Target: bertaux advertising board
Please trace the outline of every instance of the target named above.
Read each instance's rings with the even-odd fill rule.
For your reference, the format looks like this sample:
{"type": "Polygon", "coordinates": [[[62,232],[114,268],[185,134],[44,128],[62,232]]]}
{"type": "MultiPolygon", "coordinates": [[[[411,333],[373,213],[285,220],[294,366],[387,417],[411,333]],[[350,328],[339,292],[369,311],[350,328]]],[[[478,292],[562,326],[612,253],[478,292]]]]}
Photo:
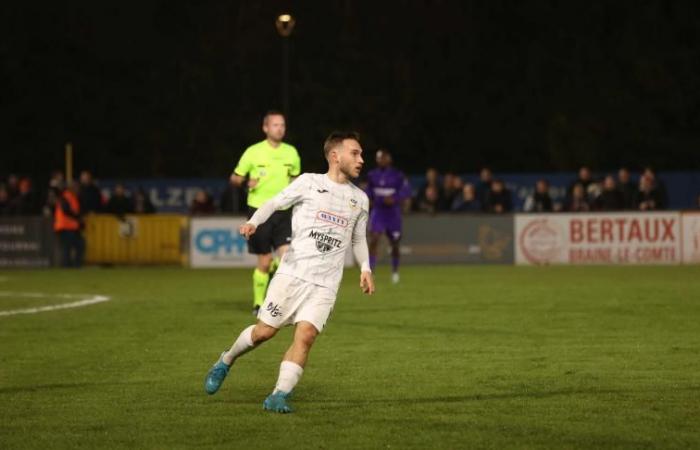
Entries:
{"type": "Polygon", "coordinates": [[[677,212],[646,212],[642,213],[590,213],[568,214],[517,214],[515,220],[516,264],[534,265],[551,264],[680,264],[682,257],[681,214],[677,212]]]}
{"type": "MultiPolygon", "coordinates": [[[[257,256],[248,253],[247,242],[244,237],[239,234],[238,229],[246,221],[246,217],[234,217],[196,218],[190,220],[190,234],[189,251],[190,267],[197,268],[251,267],[255,267],[257,263],[257,256]]],[[[345,266],[350,266],[354,263],[352,254],[349,250],[345,260],[345,266]]]]}
{"type": "Polygon", "coordinates": [[[682,213],[682,229],[683,239],[682,258],[684,263],[693,264],[700,264],[700,211],[695,212],[686,212],[682,213]]]}

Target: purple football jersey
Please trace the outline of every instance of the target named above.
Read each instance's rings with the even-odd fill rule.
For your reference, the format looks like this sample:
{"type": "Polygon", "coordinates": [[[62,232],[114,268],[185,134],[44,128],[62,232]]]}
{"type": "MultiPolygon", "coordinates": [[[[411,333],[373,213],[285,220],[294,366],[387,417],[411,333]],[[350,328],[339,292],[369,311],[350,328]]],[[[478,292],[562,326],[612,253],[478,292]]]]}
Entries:
{"type": "Polygon", "coordinates": [[[396,239],[400,236],[401,226],[401,210],[403,200],[411,196],[411,188],[404,174],[400,171],[392,167],[386,168],[375,168],[368,173],[367,180],[368,182],[366,192],[371,202],[370,225],[370,231],[382,233],[387,232],[396,235],[396,239]],[[384,199],[388,197],[392,197],[394,201],[392,205],[387,205],[384,199]]]}

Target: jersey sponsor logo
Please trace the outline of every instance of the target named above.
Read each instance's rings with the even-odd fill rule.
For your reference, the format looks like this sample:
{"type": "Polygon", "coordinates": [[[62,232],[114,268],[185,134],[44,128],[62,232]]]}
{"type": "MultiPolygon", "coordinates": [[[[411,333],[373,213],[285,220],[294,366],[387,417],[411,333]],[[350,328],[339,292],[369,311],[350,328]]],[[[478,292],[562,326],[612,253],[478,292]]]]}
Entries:
{"type": "Polygon", "coordinates": [[[322,253],[326,253],[336,248],[340,248],[342,241],[338,239],[333,237],[328,234],[312,230],[308,236],[316,241],[316,247],[318,251],[322,253]]]}
{"type": "Polygon", "coordinates": [[[394,188],[374,188],[373,190],[375,195],[382,197],[387,196],[393,195],[396,191],[396,189],[394,188]]]}
{"type": "Polygon", "coordinates": [[[349,225],[349,220],[345,218],[329,212],[323,211],[318,211],[316,215],[317,219],[327,222],[340,227],[345,228],[349,225]]]}

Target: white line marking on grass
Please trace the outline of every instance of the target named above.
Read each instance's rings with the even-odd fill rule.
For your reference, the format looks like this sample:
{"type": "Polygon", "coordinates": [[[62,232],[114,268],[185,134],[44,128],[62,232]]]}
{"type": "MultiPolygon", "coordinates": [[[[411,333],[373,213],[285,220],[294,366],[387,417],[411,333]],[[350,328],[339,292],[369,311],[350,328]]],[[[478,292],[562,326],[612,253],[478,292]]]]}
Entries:
{"type": "Polygon", "coordinates": [[[38,293],[16,292],[0,292],[0,297],[13,297],[36,298],[63,298],[67,299],[80,298],[80,300],[73,302],[29,308],[18,309],[14,310],[0,311],[0,316],[8,316],[22,314],[32,314],[63,309],[77,308],[99,303],[106,302],[112,300],[109,296],[86,294],[60,294],[38,293]]]}

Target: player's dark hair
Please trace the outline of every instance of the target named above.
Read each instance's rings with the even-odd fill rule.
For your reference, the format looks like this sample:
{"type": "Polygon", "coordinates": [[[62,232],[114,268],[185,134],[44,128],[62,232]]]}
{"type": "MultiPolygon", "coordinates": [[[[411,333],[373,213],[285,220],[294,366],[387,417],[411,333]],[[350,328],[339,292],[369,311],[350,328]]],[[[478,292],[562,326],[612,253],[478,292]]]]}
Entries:
{"type": "Polygon", "coordinates": [[[281,116],[285,118],[286,120],[286,117],[284,113],[278,110],[270,109],[272,110],[268,110],[263,117],[263,122],[265,122],[269,116],[281,116]]]}
{"type": "Polygon", "coordinates": [[[323,146],[324,150],[324,154],[327,158],[332,149],[342,144],[345,139],[352,139],[360,142],[360,136],[358,132],[354,131],[333,131],[326,139],[323,146]]]}

